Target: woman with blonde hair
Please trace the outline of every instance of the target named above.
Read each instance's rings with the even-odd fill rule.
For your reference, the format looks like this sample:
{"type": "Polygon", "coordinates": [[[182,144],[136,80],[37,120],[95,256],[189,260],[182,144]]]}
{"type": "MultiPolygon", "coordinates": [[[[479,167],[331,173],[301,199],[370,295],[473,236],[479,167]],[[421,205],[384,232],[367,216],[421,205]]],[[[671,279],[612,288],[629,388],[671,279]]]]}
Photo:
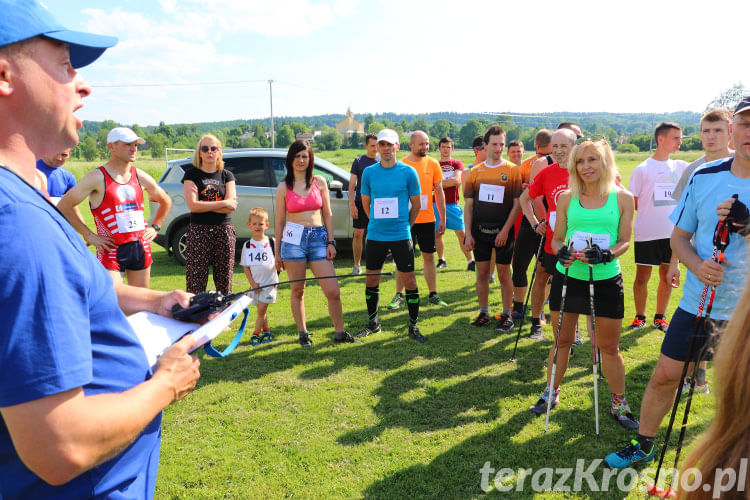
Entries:
{"type": "MultiPolygon", "coordinates": [[[[724,469],[719,484],[727,489],[720,488],[722,499],[746,499],[750,493],[750,474],[744,474],[744,483],[740,484],[743,459],[746,472],[750,466],[750,421],[747,417],[750,412],[750,379],[746,374],[746,369],[750,364],[750,308],[745,306],[736,308],[725,330],[721,334],[721,340],[714,359],[716,386],[716,412],[710,427],[686,460],[682,470],[685,474],[690,468],[697,468],[700,472],[702,484],[716,485],[715,481],[718,469],[724,469]],[[729,478],[733,474],[734,479],[729,478]]],[[[678,490],[678,499],[693,500],[716,498],[714,488],[705,491],[700,487],[691,491],[678,490]]],[[[738,304],[747,304],[750,299],[750,280],[748,280],[744,293],[738,304]]]]}
{"type": "Polygon", "coordinates": [[[193,166],[186,171],[182,180],[184,187],[184,196],[190,212],[190,223],[187,235],[186,264],[186,290],[191,293],[198,293],[206,290],[209,267],[213,267],[213,277],[216,290],[226,295],[231,293],[234,262],[236,234],[232,222],[231,214],[237,207],[235,179],[232,173],[224,169],[222,154],[222,146],[220,140],[212,134],[204,134],[198,142],[193,159],[193,166]]]}
{"type": "MultiPolygon", "coordinates": [[[[557,203],[557,216],[554,235],[551,245],[558,261],[550,292],[550,307],[553,329],[558,329],[559,314],[563,314],[560,332],[555,331],[558,344],[555,378],[552,382],[553,394],[550,404],[553,409],[559,402],[559,387],[568,365],[570,348],[573,343],[579,314],[591,315],[589,285],[589,265],[592,265],[594,285],[594,305],[596,344],[601,351],[603,372],[608,381],[612,396],[610,414],[627,430],[637,429],[638,424],[631,412],[624,395],[625,387],[624,361],[619,349],[620,334],[624,315],[624,298],[622,277],[618,257],[627,251],[630,243],[634,211],[634,200],[632,194],[616,185],[615,179],[617,171],[612,151],[606,141],[587,139],[573,148],[568,159],[569,189],[561,194],[557,203]],[[563,313],[560,309],[563,281],[567,287],[563,313]]],[[[538,401],[531,409],[532,413],[541,414],[546,412],[555,345],[549,351],[547,387],[538,401]]]]}

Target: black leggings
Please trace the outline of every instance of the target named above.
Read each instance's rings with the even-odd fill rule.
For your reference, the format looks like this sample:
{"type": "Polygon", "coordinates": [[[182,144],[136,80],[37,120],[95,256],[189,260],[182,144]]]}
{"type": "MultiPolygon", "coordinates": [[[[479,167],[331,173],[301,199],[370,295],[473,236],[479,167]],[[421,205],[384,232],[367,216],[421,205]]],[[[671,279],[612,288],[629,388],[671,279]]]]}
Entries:
{"type": "Polygon", "coordinates": [[[524,216],[517,238],[516,238],[512,264],[512,278],[514,287],[528,287],[527,271],[529,264],[536,254],[541,240],[541,235],[537,234],[533,229],[524,216]]]}

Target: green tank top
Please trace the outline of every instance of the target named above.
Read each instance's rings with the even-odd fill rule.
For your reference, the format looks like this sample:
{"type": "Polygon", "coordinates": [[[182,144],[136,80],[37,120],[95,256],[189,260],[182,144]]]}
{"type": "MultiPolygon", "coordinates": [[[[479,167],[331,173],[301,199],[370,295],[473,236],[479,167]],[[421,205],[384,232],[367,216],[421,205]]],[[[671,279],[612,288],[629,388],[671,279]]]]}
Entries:
{"type": "MultiPolygon", "coordinates": [[[[584,250],[587,246],[587,237],[591,236],[592,240],[603,249],[608,249],[616,243],[618,235],[620,216],[617,198],[617,191],[613,190],[602,207],[597,209],[586,209],[581,206],[579,198],[572,198],[567,213],[567,221],[566,242],[571,241],[570,250],[584,250]]],[[[619,259],[615,258],[610,262],[593,265],[593,276],[595,281],[604,280],[617,276],[620,272],[619,259]]],[[[589,281],[589,265],[577,260],[570,266],[568,275],[574,278],[589,281]]],[[[555,265],[557,270],[564,274],[566,269],[559,262],[555,265]]]]}

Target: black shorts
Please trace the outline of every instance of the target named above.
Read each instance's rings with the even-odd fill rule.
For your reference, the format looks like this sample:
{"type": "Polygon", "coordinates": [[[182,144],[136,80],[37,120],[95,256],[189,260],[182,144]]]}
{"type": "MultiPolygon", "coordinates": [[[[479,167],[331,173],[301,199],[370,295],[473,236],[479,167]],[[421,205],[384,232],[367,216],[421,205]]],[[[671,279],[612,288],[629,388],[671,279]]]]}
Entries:
{"type": "Polygon", "coordinates": [[[528,286],[527,271],[529,264],[535,257],[538,250],[541,239],[540,235],[534,231],[524,217],[524,221],[521,225],[518,235],[515,239],[512,266],[513,275],[512,277],[514,287],[524,287],[528,286]]]}
{"type": "MultiPolygon", "coordinates": [[[[615,277],[594,282],[594,298],[595,316],[617,319],[622,319],[624,315],[624,297],[622,275],[618,273],[615,277]]],[[[590,315],[590,300],[589,281],[568,277],[564,312],[590,315]]],[[[557,270],[553,277],[549,300],[550,311],[560,311],[562,285],[565,276],[557,270]]]]}
{"type": "Polygon", "coordinates": [[[672,251],[670,243],[670,239],[666,239],[643,241],[636,241],[634,247],[636,265],[653,266],[658,266],[662,264],[669,264],[672,256],[672,251]]]}
{"type": "Polygon", "coordinates": [[[426,223],[416,223],[411,226],[411,234],[414,247],[418,246],[422,253],[434,253],[436,250],[436,243],[435,222],[428,222],[426,223]]]}
{"type": "Polygon", "coordinates": [[[120,271],[131,270],[143,270],[150,266],[150,262],[147,263],[146,254],[143,244],[140,240],[135,240],[118,246],[116,258],[120,271]]]}
{"type": "Polygon", "coordinates": [[[494,243],[497,234],[486,234],[480,230],[476,226],[472,226],[472,235],[475,241],[474,248],[474,257],[476,262],[485,262],[491,259],[492,250],[495,249],[496,254],[495,263],[503,265],[508,265],[512,262],[514,247],[514,228],[510,229],[507,241],[502,247],[496,247],[494,243]]]}
{"type": "MultiPolygon", "coordinates": [[[[678,307],[671,319],[661,347],[661,354],[677,361],[683,361],[687,360],[692,334],[696,326],[696,316],[678,307]]],[[[713,359],[713,355],[718,343],[719,335],[726,325],[726,321],[710,319],[706,323],[703,317],[699,320],[697,335],[691,357],[691,361],[697,360],[700,353],[703,360],[709,361],[713,359]]]]}
{"type": "Polygon", "coordinates": [[[556,271],[556,267],[557,259],[555,255],[547,253],[546,251],[542,251],[542,264],[545,271],[549,276],[553,277],[556,271]]]}
{"type": "Polygon", "coordinates": [[[353,219],[353,227],[357,229],[366,229],[369,222],[369,219],[364,209],[360,198],[355,200],[355,205],[357,209],[358,213],[358,218],[353,219]]]}
{"type": "Polygon", "coordinates": [[[398,271],[403,272],[414,272],[414,252],[411,240],[387,241],[375,241],[367,239],[365,259],[366,269],[372,271],[382,269],[389,249],[390,250],[398,271]]]}

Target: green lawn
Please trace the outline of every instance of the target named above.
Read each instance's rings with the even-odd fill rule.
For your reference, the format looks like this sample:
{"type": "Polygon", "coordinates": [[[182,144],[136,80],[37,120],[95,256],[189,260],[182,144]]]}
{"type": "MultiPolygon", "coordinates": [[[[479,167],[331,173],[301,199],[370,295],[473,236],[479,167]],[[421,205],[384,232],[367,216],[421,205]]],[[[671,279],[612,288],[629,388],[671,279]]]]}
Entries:
{"type": "MultiPolygon", "coordinates": [[[[325,301],[316,283],[309,284],[306,300],[307,316],[315,347],[304,351],[296,342],[297,332],[289,310],[289,287],[280,286],[277,303],[268,310],[275,341],[253,348],[247,335],[234,353],[224,360],[202,357],[201,378],[195,391],[182,402],[165,409],[161,465],[156,498],[467,498],[483,497],[480,469],[488,461],[493,469],[512,468],[575,467],[576,459],[599,459],[633,436],[608,416],[609,391],[605,380],[599,383],[601,439],[595,439],[590,343],[577,348],[563,383],[560,406],[552,412],[549,432],[544,434],[544,418],[535,418],[526,409],[536,401],[544,385],[547,351],[552,342],[552,329],[547,325],[543,343],[521,339],[515,363],[509,362],[517,332],[498,334],[493,330],[468,328],[477,311],[473,274],[465,271],[465,263],[454,235],[446,235],[448,269],[438,272],[438,290],[451,307],[441,309],[423,304],[419,324],[428,341],[421,345],[406,337],[407,311],[388,312],[384,307],[394,292],[394,280],[386,277],[381,284],[381,321],[385,330],[364,340],[366,345],[335,345],[325,301]]],[[[621,346],[627,369],[627,394],[635,414],[658,355],[662,333],[650,327],[640,331],[623,331],[621,346]]],[[[519,491],[487,493],[488,497],[531,498],[644,498],[645,492],[618,492],[613,478],[608,492],[591,491],[584,480],[580,493],[533,493],[531,477],[519,491]]],[[[366,324],[363,279],[341,280],[346,325],[353,332],[366,324]]],[[[155,245],[151,287],[163,290],[184,286],[184,270],[155,245]]],[[[689,446],[713,418],[713,396],[698,396],[693,404],[686,440],[689,446]]],[[[631,250],[621,258],[626,291],[626,324],[634,315],[631,292],[634,271],[631,250]]],[[[645,154],[618,157],[624,183],[645,154]]],[[[348,170],[355,150],[322,155],[348,170]]],[[[336,258],[337,273],[351,272],[351,254],[336,258]]],[[[164,161],[139,161],[139,165],[157,177],[164,161]]],[[[234,291],[246,289],[247,282],[239,266],[235,268],[234,291]]],[[[501,309],[499,287],[494,286],[491,295],[491,312],[501,309]]],[[[654,313],[655,275],[650,284],[649,319],[654,313]]],[[[421,259],[417,259],[419,289],[426,293],[421,259]]],[[[227,332],[218,339],[217,348],[226,345],[234,334],[227,332]]],[[[71,165],[78,176],[92,165],[71,165]]],[[[668,314],[678,305],[679,291],[672,298],[668,314]]],[[[470,161],[470,151],[458,151],[456,157],[470,161]]],[[[669,452],[665,463],[670,466],[675,455],[669,452]]],[[[698,152],[679,156],[694,160],[698,152]]]]}

